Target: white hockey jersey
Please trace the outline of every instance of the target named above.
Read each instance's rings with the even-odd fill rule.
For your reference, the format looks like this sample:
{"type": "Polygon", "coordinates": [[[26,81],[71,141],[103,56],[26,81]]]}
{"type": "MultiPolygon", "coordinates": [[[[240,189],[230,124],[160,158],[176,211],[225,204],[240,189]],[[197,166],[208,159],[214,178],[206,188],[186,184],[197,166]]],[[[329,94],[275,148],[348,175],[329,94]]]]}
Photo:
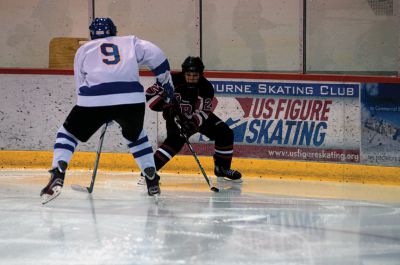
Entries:
{"type": "Polygon", "coordinates": [[[74,73],[78,97],[77,102],[78,106],[92,107],[99,106],[108,106],[124,104],[141,103],[145,102],[145,95],[143,86],[139,82],[139,67],[143,65],[148,67],[154,74],[158,82],[172,94],[173,88],[169,63],[166,57],[159,47],[148,41],[142,40],[134,36],[117,36],[93,40],[86,43],[77,50],[74,61],[74,73]]]}

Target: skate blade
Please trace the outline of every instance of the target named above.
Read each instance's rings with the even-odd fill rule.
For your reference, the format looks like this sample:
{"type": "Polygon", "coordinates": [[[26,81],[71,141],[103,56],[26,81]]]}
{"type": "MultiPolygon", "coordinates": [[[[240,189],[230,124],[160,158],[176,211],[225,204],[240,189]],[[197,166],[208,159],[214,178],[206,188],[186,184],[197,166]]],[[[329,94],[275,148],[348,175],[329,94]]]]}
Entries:
{"type": "Polygon", "coordinates": [[[46,194],[44,194],[41,196],[42,200],[41,202],[43,205],[46,204],[54,199],[60,195],[61,191],[61,187],[57,186],[53,188],[53,193],[52,195],[46,194]]]}
{"type": "Polygon", "coordinates": [[[224,182],[224,181],[232,183],[239,184],[243,182],[242,178],[233,180],[225,177],[217,177],[217,182],[224,182]]]}
{"type": "Polygon", "coordinates": [[[229,179],[225,179],[236,184],[240,184],[244,182],[243,181],[241,177],[240,179],[233,180],[229,179]]]}

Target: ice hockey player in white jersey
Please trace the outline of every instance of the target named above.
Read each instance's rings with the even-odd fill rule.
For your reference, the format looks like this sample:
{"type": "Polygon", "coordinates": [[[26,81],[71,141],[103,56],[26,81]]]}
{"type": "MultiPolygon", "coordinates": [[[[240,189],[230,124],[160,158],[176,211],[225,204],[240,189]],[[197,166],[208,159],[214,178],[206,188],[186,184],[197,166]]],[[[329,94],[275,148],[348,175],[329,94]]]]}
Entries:
{"type": "Polygon", "coordinates": [[[89,27],[91,40],[83,45],[77,50],[74,61],[74,73],[77,96],[77,102],[70,112],[62,126],[58,130],[54,147],[52,167],[50,171],[50,181],[41,191],[40,195],[44,204],[57,197],[60,193],[63,185],[66,169],[79,142],[86,142],[102,125],[111,121],[115,121],[121,126],[122,134],[126,141],[130,151],[145,177],[149,196],[160,194],[159,177],[155,169],[153,151],[143,126],[145,110],[145,94],[143,86],[139,82],[139,67],[143,65],[148,67],[155,75],[158,83],[165,89],[165,101],[169,103],[173,94],[173,87],[168,60],[160,48],[148,41],[140,39],[135,36],[116,36],[117,32],[116,26],[110,18],[95,18],[89,27]]]}

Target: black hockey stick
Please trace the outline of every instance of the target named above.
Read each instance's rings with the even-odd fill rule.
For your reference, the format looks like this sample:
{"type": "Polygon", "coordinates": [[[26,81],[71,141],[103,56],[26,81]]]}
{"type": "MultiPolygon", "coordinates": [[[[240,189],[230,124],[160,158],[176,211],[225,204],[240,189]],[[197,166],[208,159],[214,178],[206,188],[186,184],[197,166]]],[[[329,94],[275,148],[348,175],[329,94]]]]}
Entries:
{"type": "Polygon", "coordinates": [[[76,184],[72,184],[71,187],[73,189],[77,191],[79,191],[91,193],[93,192],[94,185],[98,167],[100,157],[104,139],[105,133],[108,126],[108,123],[106,123],[103,127],[102,131],[101,132],[100,139],[97,151],[96,160],[95,162],[90,185],[89,187],[84,187],[80,185],[76,184]]]}
{"type": "Polygon", "coordinates": [[[198,158],[196,153],[193,148],[187,136],[182,131],[182,127],[177,118],[174,118],[175,122],[179,130],[180,135],[184,138],[187,145],[199,167],[201,171],[203,176],[211,190],[215,192],[219,192],[219,189],[214,186],[213,185],[211,180],[207,175],[198,158]]]}

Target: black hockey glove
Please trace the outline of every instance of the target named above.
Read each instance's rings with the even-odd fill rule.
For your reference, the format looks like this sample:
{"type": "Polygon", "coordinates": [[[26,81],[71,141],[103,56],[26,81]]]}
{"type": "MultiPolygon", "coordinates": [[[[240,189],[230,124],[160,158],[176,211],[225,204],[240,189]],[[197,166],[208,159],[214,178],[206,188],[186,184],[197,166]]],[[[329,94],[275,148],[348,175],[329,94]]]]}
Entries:
{"type": "Polygon", "coordinates": [[[181,123],[182,129],[181,127],[182,133],[183,133],[188,137],[189,137],[199,131],[199,127],[194,120],[190,119],[185,119],[181,121],[181,123]]]}
{"type": "Polygon", "coordinates": [[[165,104],[164,103],[163,112],[163,118],[166,120],[172,120],[179,115],[180,115],[180,112],[177,105],[169,103],[165,104]]]}

